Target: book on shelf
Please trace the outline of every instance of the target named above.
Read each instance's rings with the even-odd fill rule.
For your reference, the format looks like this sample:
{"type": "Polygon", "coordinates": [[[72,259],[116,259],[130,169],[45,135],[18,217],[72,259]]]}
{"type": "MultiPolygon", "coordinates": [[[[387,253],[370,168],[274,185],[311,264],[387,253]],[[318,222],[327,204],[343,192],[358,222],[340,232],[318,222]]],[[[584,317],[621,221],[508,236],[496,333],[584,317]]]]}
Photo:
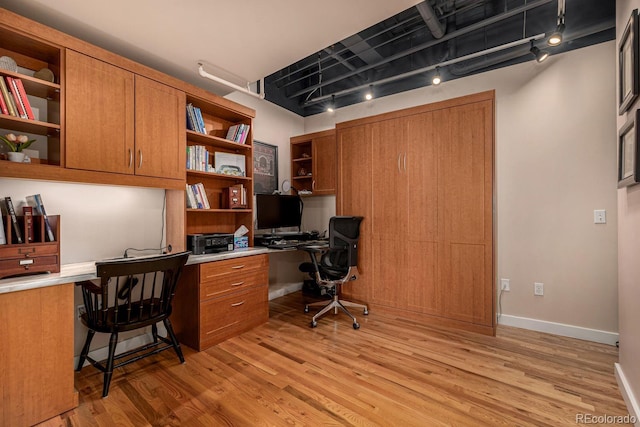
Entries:
{"type": "Polygon", "coordinates": [[[204,134],[207,134],[206,128],[204,122],[203,116],[200,108],[194,106],[194,111],[198,125],[199,125],[200,132],[204,134]]]}
{"type": "Polygon", "coordinates": [[[5,199],[5,204],[7,213],[10,217],[11,222],[13,227],[13,234],[17,243],[19,244],[23,243],[22,235],[15,211],[13,203],[11,197],[7,196],[5,199]]]}
{"type": "Polygon", "coordinates": [[[0,95],[0,110],[2,113],[3,114],[8,115],[10,114],[7,106],[5,100],[5,99],[1,92],[0,95]]]}
{"type": "Polygon", "coordinates": [[[9,90],[13,97],[15,104],[17,108],[18,117],[25,119],[29,118],[28,117],[24,105],[21,100],[18,90],[13,78],[6,76],[7,84],[9,90]]]}
{"type": "Polygon", "coordinates": [[[18,90],[19,95],[25,109],[26,114],[28,119],[34,120],[34,115],[28,98],[21,79],[15,77],[13,80],[18,90]]]}
{"type": "Polygon", "coordinates": [[[26,232],[25,239],[25,243],[34,243],[34,234],[33,211],[33,207],[27,205],[22,207],[24,217],[25,227],[26,232]]]}
{"type": "Polygon", "coordinates": [[[3,215],[0,212],[0,245],[2,245],[7,244],[6,237],[4,221],[3,215]]]}
{"type": "Polygon", "coordinates": [[[33,207],[33,212],[39,215],[43,216],[46,231],[48,240],[52,242],[55,241],[55,237],[44,207],[40,194],[34,194],[26,197],[27,205],[33,207]]]}
{"type": "Polygon", "coordinates": [[[187,208],[193,209],[197,209],[198,208],[196,199],[192,188],[190,184],[186,183],[186,200],[187,208]]]}
{"type": "Polygon", "coordinates": [[[195,184],[191,186],[192,190],[194,193],[196,201],[196,208],[199,209],[205,209],[204,201],[202,195],[199,190],[198,186],[195,184]]]}
{"type": "Polygon", "coordinates": [[[12,96],[9,91],[4,79],[0,75],[0,90],[4,99],[8,109],[11,116],[18,117],[15,104],[12,96]]]}
{"type": "Polygon", "coordinates": [[[203,183],[197,183],[195,185],[202,199],[204,209],[211,209],[210,204],[203,183]]]}

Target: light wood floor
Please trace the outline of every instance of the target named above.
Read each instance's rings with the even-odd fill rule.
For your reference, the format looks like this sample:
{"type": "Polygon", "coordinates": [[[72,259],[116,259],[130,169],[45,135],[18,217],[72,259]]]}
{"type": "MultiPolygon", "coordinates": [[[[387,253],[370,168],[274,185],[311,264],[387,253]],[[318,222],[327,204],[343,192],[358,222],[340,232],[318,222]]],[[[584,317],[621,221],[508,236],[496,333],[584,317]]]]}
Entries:
{"type": "Polygon", "coordinates": [[[80,407],[50,421],[44,425],[100,426],[167,426],[278,426],[282,425],[479,426],[548,426],[575,425],[576,414],[606,415],[626,415],[627,411],[617,387],[613,371],[618,354],[615,347],[500,326],[496,338],[439,328],[372,313],[367,317],[360,315],[361,330],[353,330],[350,321],[342,314],[322,319],[314,330],[308,327],[311,314],[303,314],[300,292],[272,300],[269,323],[199,354],[185,347],[186,364],[180,364],[174,353],[168,351],[115,371],[108,399],[101,399],[102,375],[92,367],[86,367],[75,377],[80,396],[80,407]]]}

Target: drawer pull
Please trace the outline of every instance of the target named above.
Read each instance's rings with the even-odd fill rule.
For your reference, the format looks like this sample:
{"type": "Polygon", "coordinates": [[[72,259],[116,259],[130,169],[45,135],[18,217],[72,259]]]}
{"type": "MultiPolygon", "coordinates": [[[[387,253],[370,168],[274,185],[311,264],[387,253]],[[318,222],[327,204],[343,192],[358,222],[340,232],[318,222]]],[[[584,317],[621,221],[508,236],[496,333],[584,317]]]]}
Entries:
{"type": "Polygon", "coordinates": [[[233,269],[241,269],[245,267],[245,265],[240,265],[231,267],[233,269]]]}
{"type": "Polygon", "coordinates": [[[28,259],[24,260],[20,260],[19,263],[21,266],[33,264],[34,262],[34,260],[32,259],[28,259]]]}
{"type": "Polygon", "coordinates": [[[245,303],[244,299],[243,301],[236,303],[231,304],[232,307],[236,307],[244,304],[245,303]]]}
{"type": "Polygon", "coordinates": [[[242,281],[241,282],[233,283],[229,286],[231,286],[233,287],[242,285],[246,282],[242,281]]]}

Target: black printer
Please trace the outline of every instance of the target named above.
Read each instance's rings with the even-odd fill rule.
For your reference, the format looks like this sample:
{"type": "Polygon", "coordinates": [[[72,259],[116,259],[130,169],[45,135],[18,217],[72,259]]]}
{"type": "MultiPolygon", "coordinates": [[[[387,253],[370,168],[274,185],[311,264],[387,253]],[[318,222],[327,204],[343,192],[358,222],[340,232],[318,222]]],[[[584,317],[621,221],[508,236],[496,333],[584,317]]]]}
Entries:
{"type": "Polygon", "coordinates": [[[227,251],[232,251],[234,248],[234,238],[233,234],[221,233],[213,233],[211,234],[191,234],[187,235],[187,250],[189,250],[195,255],[209,254],[227,251]]]}

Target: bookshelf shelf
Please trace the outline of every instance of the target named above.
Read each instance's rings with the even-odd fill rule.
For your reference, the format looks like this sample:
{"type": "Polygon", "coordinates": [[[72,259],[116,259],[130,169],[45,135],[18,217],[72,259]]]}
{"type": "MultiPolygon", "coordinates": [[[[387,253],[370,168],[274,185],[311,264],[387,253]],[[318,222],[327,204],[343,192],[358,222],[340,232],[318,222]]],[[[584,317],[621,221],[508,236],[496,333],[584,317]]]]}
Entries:
{"type": "Polygon", "coordinates": [[[60,84],[49,82],[23,74],[17,73],[2,69],[0,69],[0,74],[3,76],[7,76],[21,79],[23,83],[25,90],[28,94],[36,97],[59,101],[61,88],[60,84]]]}
{"type": "Polygon", "coordinates": [[[17,132],[31,133],[32,134],[47,136],[55,136],[60,133],[61,126],[57,124],[33,120],[24,119],[6,115],[0,115],[0,128],[5,128],[17,132]]]}
{"type": "Polygon", "coordinates": [[[196,176],[210,178],[215,178],[229,180],[235,180],[248,182],[252,180],[252,177],[239,176],[223,174],[216,173],[191,170],[187,170],[187,176],[196,176]]]}
{"type": "Polygon", "coordinates": [[[189,213],[243,213],[250,213],[253,211],[250,209],[187,209],[188,214],[189,213]]]}
{"type": "Polygon", "coordinates": [[[250,152],[253,148],[249,145],[245,144],[241,144],[222,138],[215,136],[202,134],[191,130],[187,130],[187,141],[195,143],[200,144],[232,150],[239,152],[250,152]]]}

